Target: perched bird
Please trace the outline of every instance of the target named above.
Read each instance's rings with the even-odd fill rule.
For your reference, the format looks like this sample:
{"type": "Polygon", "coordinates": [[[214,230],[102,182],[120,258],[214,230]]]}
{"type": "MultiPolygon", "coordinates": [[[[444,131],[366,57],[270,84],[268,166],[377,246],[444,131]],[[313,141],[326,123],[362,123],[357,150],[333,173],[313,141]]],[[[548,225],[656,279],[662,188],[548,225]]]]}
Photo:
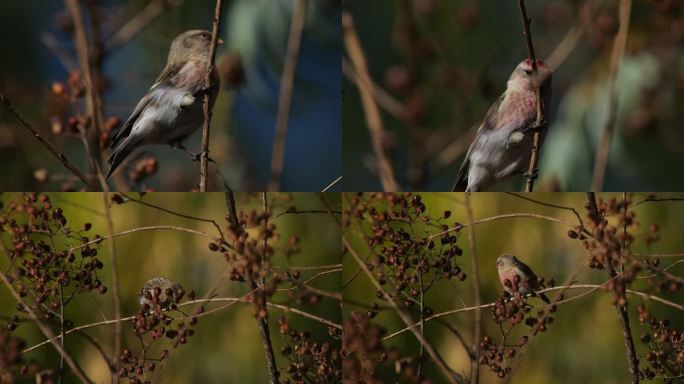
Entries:
{"type": "MultiPolygon", "coordinates": [[[[536,80],[533,72],[531,60],[527,59],[518,65],[509,78],[506,90],[488,111],[482,123],[459,171],[453,191],[478,191],[488,188],[492,184],[513,174],[525,172],[529,164],[532,151],[533,137],[532,133],[536,127],[536,80]]],[[[539,80],[543,112],[546,117],[550,102],[552,72],[542,61],[537,60],[537,75],[539,80]]]]}
{"type": "Polygon", "coordinates": [[[210,58],[211,32],[203,30],[192,30],[183,33],[174,39],[171,45],[166,66],[148,92],[140,101],[127,121],[119,128],[111,132],[111,144],[112,152],[108,160],[110,167],[107,175],[108,179],[126,157],[139,147],[150,144],[168,144],[174,147],[182,148],[182,142],[196,131],[204,122],[203,97],[207,92],[210,96],[210,109],[213,108],[219,89],[220,82],[216,68],[211,71],[209,88],[205,87],[206,70],[210,58]]]}
{"type": "MultiPolygon", "coordinates": [[[[515,256],[508,254],[503,254],[498,257],[496,265],[498,269],[498,273],[500,281],[506,291],[511,294],[516,293],[513,289],[517,283],[519,293],[523,295],[530,294],[538,289],[538,285],[537,277],[529,266],[519,260],[515,256]]],[[[549,298],[540,292],[538,296],[548,304],[550,304],[549,298]]]]}
{"type": "Polygon", "coordinates": [[[142,306],[147,305],[151,307],[155,307],[155,301],[163,309],[169,308],[173,304],[181,300],[185,292],[181,285],[163,277],[156,277],[147,281],[144,285],[140,293],[140,305],[142,306]]]}

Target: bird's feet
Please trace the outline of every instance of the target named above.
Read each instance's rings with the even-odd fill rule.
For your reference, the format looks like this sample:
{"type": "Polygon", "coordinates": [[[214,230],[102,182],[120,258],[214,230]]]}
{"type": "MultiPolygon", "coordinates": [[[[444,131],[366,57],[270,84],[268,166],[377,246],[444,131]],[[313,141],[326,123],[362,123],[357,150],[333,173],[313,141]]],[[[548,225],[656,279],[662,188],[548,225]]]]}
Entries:
{"type": "Polygon", "coordinates": [[[527,127],[521,131],[521,132],[525,134],[530,133],[534,133],[540,131],[547,125],[547,120],[543,120],[538,123],[536,122],[530,126],[527,127]]]}
{"type": "Polygon", "coordinates": [[[523,176],[527,179],[536,180],[538,177],[538,171],[537,169],[533,169],[535,170],[525,172],[523,176]]]}

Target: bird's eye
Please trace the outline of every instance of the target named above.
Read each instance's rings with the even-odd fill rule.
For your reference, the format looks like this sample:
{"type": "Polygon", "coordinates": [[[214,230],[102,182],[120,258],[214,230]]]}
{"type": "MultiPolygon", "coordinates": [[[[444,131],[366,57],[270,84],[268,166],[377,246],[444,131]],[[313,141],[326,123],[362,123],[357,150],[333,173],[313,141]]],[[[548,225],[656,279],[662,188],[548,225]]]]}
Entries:
{"type": "Polygon", "coordinates": [[[532,75],[533,72],[532,69],[526,69],[522,71],[528,76],[532,75]]]}
{"type": "Polygon", "coordinates": [[[206,32],[201,32],[200,35],[202,38],[208,38],[209,36],[210,35],[206,32]]]}

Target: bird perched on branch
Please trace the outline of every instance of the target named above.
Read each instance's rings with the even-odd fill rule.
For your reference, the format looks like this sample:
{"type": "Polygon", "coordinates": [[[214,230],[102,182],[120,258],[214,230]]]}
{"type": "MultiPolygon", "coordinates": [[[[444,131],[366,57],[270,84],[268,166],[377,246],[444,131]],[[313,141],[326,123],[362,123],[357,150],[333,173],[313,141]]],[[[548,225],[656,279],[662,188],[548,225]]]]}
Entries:
{"type": "Polygon", "coordinates": [[[163,277],[155,277],[146,282],[140,292],[140,306],[148,305],[150,307],[154,307],[158,304],[163,309],[167,309],[173,304],[179,302],[182,298],[185,292],[181,285],[163,277]]]}
{"type": "Polygon", "coordinates": [[[539,128],[536,123],[537,110],[536,85],[538,80],[542,102],[542,116],[546,116],[550,101],[552,72],[541,60],[536,60],[537,76],[533,70],[531,60],[527,59],[518,65],[509,78],[506,90],[488,111],[467,153],[464,161],[459,171],[453,191],[480,191],[489,187],[494,183],[515,173],[525,172],[529,164],[532,151],[533,139],[532,133],[539,128]]]}
{"type": "Polygon", "coordinates": [[[220,82],[217,72],[214,68],[210,75],[210,85],[206,88],[205,83],[210,54],[212,33],[204,30],[190,30],[176,37],[171,44],[166,66],[148,92],[140,101],[127,121],[120,127],[111,133],[111,144],[112,152],[108,160],[110,167],[107,175],[108,179],[126,157],[139,147],[150,144],[168,144],[174,147],[182,148],[182,142],[194,133],[202,124],[204,120],[203,104],[204,94],[210,94],[210,111],[213,106],[218,93],[220,82]]]}
{"type": "MultiPolygon", "coordinates": [[[[515,256],[508,254],[503,254],[498,257],[496,264],[500,281],[506,291],[511,294],[515,293],[517,287],[517,292],[523,295],[533,294],[538,288],[538,279],[529,266],[519,260],[515,256]]],[[[539,293],[539,297],[549,305],[550,301],[546,295],[539,293]]]]}

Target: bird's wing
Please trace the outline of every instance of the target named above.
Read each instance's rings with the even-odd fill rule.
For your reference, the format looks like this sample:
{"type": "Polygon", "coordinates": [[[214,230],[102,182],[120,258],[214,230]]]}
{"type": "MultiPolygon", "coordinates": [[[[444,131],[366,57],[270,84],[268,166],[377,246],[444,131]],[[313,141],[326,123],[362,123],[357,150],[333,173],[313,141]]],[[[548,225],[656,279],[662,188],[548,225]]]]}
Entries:
{"type": "Polygon", "coordinates": [[[468,183],[468,171],[470,164],[470,159],[471,153],[478,142],[482,134],[495,128],[491,123],[494,115],[503,101],[507,93],[503,93],[491,107],[486,114],[467,152],[463,163],[461,166],[457,175],[456,182],[453,188],[453,191],[464,191],[468,183]]]}
{"type": "Polygon", "coordinates": [[[167,65],[150,88],[145,96],[141,99],[128,119],[120,128],[113,130],[111,138],[111,148],[115,148],[124,138],[128,137],[135,123],[145,109],[151,102],[154,98],[152,93],[155,89],[165,85],[180,71],[181,66],[177,65],[167,65]]]}

